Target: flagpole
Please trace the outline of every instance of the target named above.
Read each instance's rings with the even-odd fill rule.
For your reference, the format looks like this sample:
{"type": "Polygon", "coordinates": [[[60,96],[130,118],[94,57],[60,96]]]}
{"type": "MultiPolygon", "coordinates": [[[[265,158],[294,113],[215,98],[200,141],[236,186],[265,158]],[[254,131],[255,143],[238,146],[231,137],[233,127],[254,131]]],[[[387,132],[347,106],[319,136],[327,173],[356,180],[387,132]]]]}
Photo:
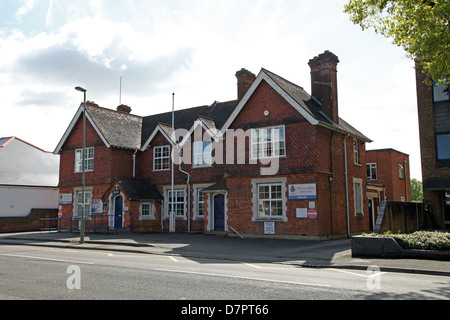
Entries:
{"type": "MultiPolygon", "coordinates": [[[[169,199],[170,220],[169,227],[169,232],[175,232],[174,210],[174,156],[173,158],[174,152],[174,148],[172,145],[171,160],[171,199],[169,199]]],[[[174,130],[174,103],[175,93],[173,93],[172,96],[172,133],[171,140],[173,140],[174,130]]]]}

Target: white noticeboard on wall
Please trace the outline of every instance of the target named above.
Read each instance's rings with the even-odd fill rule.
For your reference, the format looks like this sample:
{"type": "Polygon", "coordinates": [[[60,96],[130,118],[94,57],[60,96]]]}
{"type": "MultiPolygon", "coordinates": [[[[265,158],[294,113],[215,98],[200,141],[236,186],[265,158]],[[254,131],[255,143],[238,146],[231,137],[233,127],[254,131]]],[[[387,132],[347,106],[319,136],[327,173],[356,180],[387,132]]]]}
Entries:
{"type": "Polygon", "coordinates": [[[269,234],[274,235],[275,233],[275,222],[264,222],[264,234],[269,234]]]}
{"type": "Polygon", "coordinates": [[[299,218],[307,218],[308,216],[308,209],[306,208],[297,208],[296,211],[296,217],[299,218]]]}
{"type": "Polygon", "coordinates": [[[317,199],[317,189],[316,184],[292,184],[294,185],[289,185],[289,199],[292,200],[302,200],[313,199],[317,199]]]}
{"type": "Polygon", "coordinates": [[[72,204],[72,195],[71,193],[68,193],[64,194],[59,194],[59,204],[72,204]]]}

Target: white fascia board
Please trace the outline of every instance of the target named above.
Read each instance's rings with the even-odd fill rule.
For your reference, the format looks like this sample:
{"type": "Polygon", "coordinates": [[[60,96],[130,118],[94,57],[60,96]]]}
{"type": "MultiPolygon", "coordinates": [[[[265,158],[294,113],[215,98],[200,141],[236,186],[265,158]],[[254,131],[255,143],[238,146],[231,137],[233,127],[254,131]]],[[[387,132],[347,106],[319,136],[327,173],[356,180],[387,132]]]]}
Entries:
{"type": "Polygon", "coordinates": [[[261,71],[247,92],[241,100],[233,112],[227,120],[221,130],[222,135],[224,135],[226,131],[231,125],[242,110],[245,105],[263,80],[265,81],[278,93],[293,107],[306,119],[313,125],[319,124],[319,121],[317,120],[308,112],[300,105],[277,84],[263,71],[261,71]]]}
{"type": "MultiPolygon", "coordinates": [[[[61,150],[68,137],[69,137],[77,122],[81,116],[83,112],[83,105],[81,105],[77,111],[74,117],[66,130],[64,134],[53,153],[53,154],[58,155],[61,150]]],[[[94,128],[97,133],[108,148],[110,147],[110,145],[104,137],[103,135],[92,119],[86,111],[86,117],[94,128]]]]}
{"type": "Polygon", "coordinates": [[[72,131],[82,112],[83,106],[82,104],[78,109],[71,122],[66,130],[64,134],[53,153],[53,154],[57,155],[61,151],[62,147],[66,141],[72,131]]]}
{"type": "Polygon", "coordinates": [[[193,125],[184,137],[182,141],[179,143],[179,147],[183,147],[185,143],[189,140],[195,130],[198,126],[201,126],[208,134],[210,136],[217,142],[221,140],[223,136],[220,131],[216,129],[218,133],[214,133],[211,128],[208,127],[201,119],[197,119],[194,123],[193,125]]]}
{"type": "Polygon", "coordinates": [[[152,133],[143,146],[141,150],[142,151],[143,151],[147,150],[151,142],[159,131],[160,131],[165,138],[171,145],[173,148],[175,145],[175,143],[173,141],[160,126],[159,123],[152,133]]]}

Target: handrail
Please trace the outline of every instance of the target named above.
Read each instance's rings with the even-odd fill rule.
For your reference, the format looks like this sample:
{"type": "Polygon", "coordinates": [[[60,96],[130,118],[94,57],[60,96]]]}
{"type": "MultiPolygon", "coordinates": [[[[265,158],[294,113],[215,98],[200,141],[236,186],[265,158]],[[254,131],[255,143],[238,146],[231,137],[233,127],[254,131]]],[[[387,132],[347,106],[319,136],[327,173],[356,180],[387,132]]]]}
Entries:
{"type": "MultiPolygon", "coordinates": [[[[81,217],[77,216],[73,216],[69,217],[49,218],[39,218],[39,224],[40,232],[45,231],[51,232],[52,231],[57,231],[68,230],[72,233],[74,230],[72,229],[79,229],[79,226],[74,226],[72,221],[79,221],[81,217]],[[65,226],[63,225],[63,221],[69,221],[69,224],[65,226]],[[56,220],[56,226],[51,223],[56,220]]],[[[116,223],[112,224],[115,226],[111,227],[109,224],[111,217],[114,222],[117,222],[118,217],[114,215],[103,214],[87,215],[85,221],[90,222],[85,225],[86,230],[91,230],[95,233],[99,230],[106,229],[108,233],[112,229],[117,235],[118,229],[122,229],[122,227],[118,227],[116,223]],[[98,218],[104,218],[104,223],[98,222],[98,218]]],[[[130,224],[129,226],[131,232],[134,228],[134,216],[130,211],[130,224]]]]}
{"type": "Polygon", "coordinates": [[[233,227],[229,226],[231,230],[235,233],[242,239],[244,239],[244,237],[236,231],[233,227]]]}

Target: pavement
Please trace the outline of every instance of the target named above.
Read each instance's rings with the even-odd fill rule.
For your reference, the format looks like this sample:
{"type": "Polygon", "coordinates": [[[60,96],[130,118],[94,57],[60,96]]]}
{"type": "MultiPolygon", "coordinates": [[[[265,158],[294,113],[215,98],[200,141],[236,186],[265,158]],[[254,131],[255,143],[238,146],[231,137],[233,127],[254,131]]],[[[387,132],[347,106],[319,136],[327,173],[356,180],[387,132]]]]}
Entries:
{"type": "Polygon", "coordinates": [[[199,234],[175,233],[123,233],[117,234],[87,233],[83,244],[79,243],[80,237],[79,233],[57,232],[23,232],[0,234],[0,244],[40,246],[79,249],[116,251],[137,253],[179,256],[190,258],[216,259],[229,261],[262,262],[295,265],[300,267],[354,269],[366,270],[370,266],[377,266],[382,271],[450,276],[450,261],[407,259],[389,259],[353,258],[351,254],[351,239],[329,240],[325,241],[307,240],[292,240],[265,238],[245,238],[199,234]]]}

